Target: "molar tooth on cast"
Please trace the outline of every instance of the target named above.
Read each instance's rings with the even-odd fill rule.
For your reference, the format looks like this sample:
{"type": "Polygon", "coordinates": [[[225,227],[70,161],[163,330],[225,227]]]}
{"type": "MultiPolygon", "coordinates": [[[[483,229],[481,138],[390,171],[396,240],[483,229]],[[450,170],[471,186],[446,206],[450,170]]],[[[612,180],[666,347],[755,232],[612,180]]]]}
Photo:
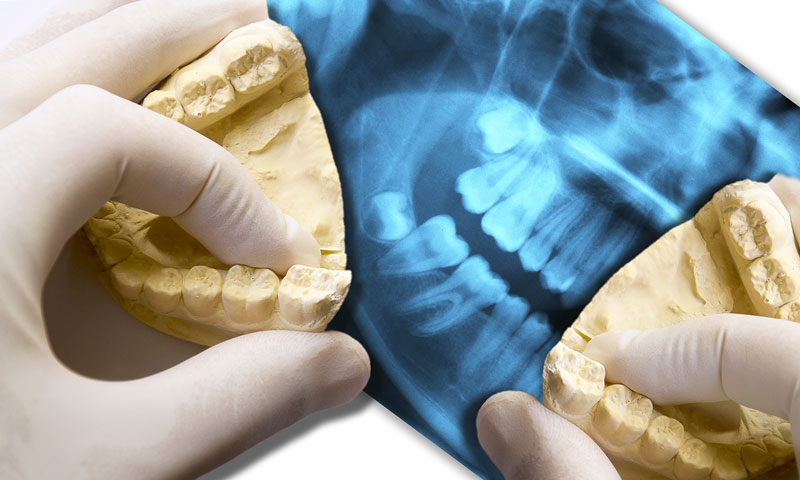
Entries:
{"type": "Polygon", "coordinates": [[[99,218],[103,218],[116,213],[116,206],[110,202],[106,202],[92,217],[99,218]]]}
{"type": "Polygon", "coordinates": [[[673,418],[663,415],[659,415],[652,420],[646,429],[642,439],[641,455],[645,460],[654,464],[662,464],[667,462],[677,455],[678,451],[684,440],[684,428],[682,424],[673,418]]]}
{"type": "Polygon", "coordinates": [[[173,92],[161,90],[155,90],[146,96],[142,103],[144,107],[174,120],[180,123],[184,123],[185,119],[185,113],[182,106],[173,92]]]}
{"type": "Polygon", "coordinates": [[[220,54],[226,76],[237,92],[244,93],[249,93],[268,83],[275,83],[274,80],[279,80],[282,66],[281,60],[268,40],[258,35],[248,35],[229,40],[222,48],[220,54]]]}
{"type": "Polygon", "coordinates": [[[717,447],[714,452],[713,459],[714,464],[711,475],[711,480],[741,480],[747,478],[747,471],[740,457],[739,453],[731,448],[723,447],[717,447]]]}
{"type": "Polygon", "coordinates": [[[713,460],[711,450],[703,441],[696,438],[689,438],[680,448],[675,458],[674,467],[674,474],[678,480],[701,480],[707,478],[711,472],[713,465],[713,460]]]}
{"type": "Polygon", "coordinates": [[[176,309],[180,303],[181,297],[181,287],[183,282],[181,272],[174,268],[167,267],[157,269],[144,281],[143,288],[144,298],[147,304],[155,311],[159,313],[167,313],[176,309]]]}
{"type": "Polygon", "coordinates": [[[232,87],[221,74],[201,68],[181,71],[176,78],[175,85],[177,96],[185,111],[191,117],[197,120],[223,116],[228,108],[234,104],[235,95],[232,87]]]}
{"type": "Polygon", "coordinates": [[[632,391],[620,383],[606,387],[594,413],[593,424],[597,432],[610,443],[619,446],[631,443],[640,437],[645,431],[649,423],[650,416],[653,410],[651,401],[647,398],[632,391]]]}
{"type": "Polygon", "coordinates": [[[226,312],[234,322],[247,324],[267,319],[273,311],[277,297],[278,286],[280,282],[276,274],[269,269],[256,269],[248,266],[236,265],[229,269],[222,288],[222,303],[226,312]]]}
{"type": "Polygon", "coordinates": [[[795,322],[800,322],[800,301],[793,301],[784,305],[778,309],[777,316],[778,318],[795,322]]]}
{"type": "Polygon", "coordinates": [[[773,465],[774,457],[766,450],[754,444],[747,444],[742,446],[740,454],[741,456],[741,460],[747,470],[751,475],[755,475],[763,473],[770,469],[773,465]]]}
{"type": "Polygon", "coordinates": [[[105,238],[118,233],[121,229],[120,225],[116,221],[105,218],[91,218],[87,223],[87,228],[89,233],[97,238],[105,238]]]}
{"type": "Polygon", "coordinates": [[[558,342],[548,355],[544,364],[543,400],[546,406],[563,414],[571,416],[580,416],[588,413],[603,395],[605,370],[601,364],[592,360],[558,342]]]}
{"type": "Polygon", "coordinates": [[[118,264],[111,268],[111,281],[113,286],[120,294],[124,298],[130,300],[138,300],[141,294],[144,282],[149,277],[152,264],[144,260],[137,258],[131,258],[118,264]]]}
{"type": "Polygon", "coordinates": [[[730,249],[746,260],[752,260],[778,251],[793,239],[789,216],[776,194],[765,184],[744,180],[727,186],[716,193],[712,201],[719,213],[719,219],[724,227],[722,230],[730,249]]]}
{"type": "Polygon", "coordinates": [[[281,317],[291,325],[306,330],[317,330],[322,328],[339,309],[349,288],[352,273],[348,271],[335,271],[299,265],[293,265],[281,282],[278,292],[278,301],[281,317]]]}
{"type": "Polygon", "coordinates": [[[215,269],[199,265],[191,268],[184,279],[182,291],[184,305],[191,314],[203,317],[213,314],[216,306],[219,304],[223,285],[223,279],[221,274],[215,269]]]}
{"type": "Polygon", "coordinates": [[[747,267],[747,276],[753,291],[765,306],[776,309],[798,297],[798,283],[796,278],[800,273],[800,258],[787,257],[786,258],[768,257],[757,259],[747,267]]]}
{"type": "Polygon", "coordinates": [[[114,265],[119,263],[129,257],[133,252],[133,246],[126,240],[115,238],[102,238],[98,240],[98,252],[102,261],[107,265],[114,265]]]}

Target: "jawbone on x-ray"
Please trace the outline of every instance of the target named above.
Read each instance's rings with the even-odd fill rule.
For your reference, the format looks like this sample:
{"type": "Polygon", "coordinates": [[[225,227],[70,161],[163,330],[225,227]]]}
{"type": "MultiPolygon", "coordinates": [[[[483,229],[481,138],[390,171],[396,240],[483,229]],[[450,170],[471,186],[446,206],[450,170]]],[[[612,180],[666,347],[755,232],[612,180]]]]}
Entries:
{"type": "Polygon", "coordinates": [[[800,113],[796,106],[654,0],[580,0],[560,3],[537,0],[366,0],[358,1],[276,0],[270,3],[271,15],[294,30],[306,48],[311,84],[326,122],[341,175],[347,220],[349,266],[354,272],[351,292],[332,326],[349,332],[367,346],[374,370],[367,392],[480,476],[502,478],[478,444],[474,419],[481,404],[493,393],[510,388],[540,396],[544,357],[610,275],[671,228],[687,220],[720,188],[742,178],[766,180],[775,172],[798,176],[800,113]]]}
{"type": "Polygon", "coordinates": [[[345,269],[343,206],[340,183],[320,114],[310,94],[302,46],[288,29],[268,20],[236,29],[206,54],[174,73],[144,99],[144,106],[191,127],[225,147],[237,158],[273,202],[312,233],[322,250],[321,269],[294,264],[282,278],[268,269],[225,265],[168,218],[110,201],[87,223],[84,232],[95,249],[103,283],[115,299],[136,318],[164,332],[193,342],[210,345],[239,334],[268,329],[322,331],[342,304],[350,286],[351,273],[345,269]]]}
{"type": "Polygon", "coordinates": [[[613,330],[658,328],[717,313],[755,314],[797,321],[800,296],[800,261],[788,212],[766,184],[742,180],[724,188],[690,220],[672,229],[617,272],[602,287],[544,361],[543,403],[587,432],[612,459],[626,461],[641,466],[641,471],[623,470],[623,478],[641,478],[643,470],[677,480],[702,478],[741,479],[762,474],[787,463],[794,457],[789,422],[732,402],[670,406],[656,406],[647,398],[619,384],[605,385],[603,366],[581,354],[589,338],[613,330]]]}

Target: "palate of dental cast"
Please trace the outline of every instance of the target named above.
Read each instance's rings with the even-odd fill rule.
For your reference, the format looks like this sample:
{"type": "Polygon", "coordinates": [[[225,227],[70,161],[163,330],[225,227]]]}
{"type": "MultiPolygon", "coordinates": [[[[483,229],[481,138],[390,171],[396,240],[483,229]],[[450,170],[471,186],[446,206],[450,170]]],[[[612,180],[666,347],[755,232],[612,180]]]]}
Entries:
{"type": "MultiPolygon", "coordinates": [[[[787,421],[731,402],[722,402],[714,412],[705,404],[661,407],[621,384],[606,385],[604,367],[581,354],[589,338],[611,330],[658,328],[717,313],[748,313],[787,319],[800,317],[800,257],[796,249],[789,214],[768,185],[745,180],[725,187],[689,221],[675,227],[614,274],[589,303],[546,358],[543,371],[543,403],[587,432],[613,460],[636,464],[656,477],[680,480],[701,479],[741,479],[766,475],[792,461],[794,455],[790,427],[787,421]]],[[[619,469],[624,479],[637,478],[625,469],[619,469]]]]}
{"type": "Polygon", "coordinates": [[[341,187],[320,113],[309,93],[304,53],[297,39],[287,28],[268,20],[236,29],[201,57],[175,72],[142,100],[145,107],[199,131],[229,150],[257,182],[266,196],[309,231],[321,246],[321,268],[293,265],[283,277],[268,269],[237,265],[225,265],[168,218],[109,201],[87,222],[83,231],[95,253],[93,257],[103,283],[115,299],[136,318],[164,332],[197,343],[210,345],[242,333],[277,328],[321,332],[339,309],[349,289],[352,274],[345,269],[343,209],[341,187]]]}

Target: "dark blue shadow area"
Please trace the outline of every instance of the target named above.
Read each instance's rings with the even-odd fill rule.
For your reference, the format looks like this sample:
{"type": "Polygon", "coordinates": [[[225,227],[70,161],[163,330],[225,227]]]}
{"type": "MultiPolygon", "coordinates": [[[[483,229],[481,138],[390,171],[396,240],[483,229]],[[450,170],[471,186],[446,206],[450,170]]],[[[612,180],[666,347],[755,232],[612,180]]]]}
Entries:
{"type": "Polygon", "coordinates": [[[740,178],[767,179],[775,172],[800,175],[800,109],[653,0],[552,2],[536,1],[409,0],[320,2],[274,0],[271,15],[294,30],[306,49],[313,93],[323,113],[344,188],[349,259],[355,277],[350,296],[334,325],[364,342],[375,366],[368,393],[484,478],[501,478],[477,444],[474,421],[480,403],[497,390],[520,389],[541,396],[541,368],[544,356],[600,285],[618,268],[671,227],[690,217],[720,187],[740,178]]]}

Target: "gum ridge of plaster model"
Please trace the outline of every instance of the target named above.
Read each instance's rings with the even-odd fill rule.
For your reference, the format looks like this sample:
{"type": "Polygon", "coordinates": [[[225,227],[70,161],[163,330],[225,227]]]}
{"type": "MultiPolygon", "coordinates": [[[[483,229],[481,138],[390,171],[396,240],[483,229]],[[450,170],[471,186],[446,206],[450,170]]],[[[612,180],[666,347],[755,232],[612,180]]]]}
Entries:
{"type": "Polygon", "coordinates": [[[321,247],[321,269],[294,264],[282,278],[268,269],[224,264],[168,218],[115,202],[108,202],[85,224],[84,231],[95,251],[103,283],[115,299],[136,318],[165,333],[197,343],[211,345],[240,334],[269,329],[322,331],[339,309],[349,289],[352,272],[345,270],[343,204],[341,187],[320,113],[310,94],[302,46],[288,28],[269,20],[236,29],[200,58],[175,72],[143,100],[143,106],[184,124],[210,138],[231,152],[260,186],[265,195],[312,233],[321,247]]]}
{"type": "Polygon", "coordinates": [[[761,315],[796,321],[800,320],[800,261],[788,212],[768,185],[745,180],[724,187],[691,220],[673,228],[611,277],[546,357],[543,373],[543,400],[545,405],[581,428],[592,437],[611,458],[623,478],[720,479],[768,478],[786,470],[794,455],[789,422],[732,402],[661,407],[621,384],[606,385],[604,366],[581,354],[589,338],[610,330],[657,328],[708,315],[730,312],[761,315]]]}

